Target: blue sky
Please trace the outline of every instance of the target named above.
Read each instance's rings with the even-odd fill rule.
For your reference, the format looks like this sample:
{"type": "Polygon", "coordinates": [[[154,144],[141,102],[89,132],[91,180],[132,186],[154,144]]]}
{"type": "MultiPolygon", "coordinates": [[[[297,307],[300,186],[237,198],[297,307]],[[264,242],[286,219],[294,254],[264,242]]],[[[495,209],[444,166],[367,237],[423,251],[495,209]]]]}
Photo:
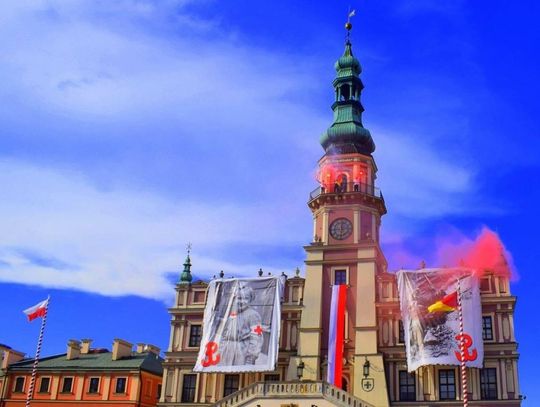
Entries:
{"type": "MultiPolygon", "coordinates": [[[[167,346],[169,331],[167,309],[174,297],[173,283],[182,267],[186,242],[193,242],[193,270],[197,278],[206,278],[224,269],[228,276],[254,275],[257,269],[289,274],[304,261],[302,246],[311,239],[311,217],[305,201],[315,185],[314,174],[322,150],[317,139],[331,121],[333,63],[342,52],[347,2],[267,2],[190,0],[33,0],[1,2],[0,9],[0,182],[2,189],[0,204],[0,301],[9,329],[0,332],[0,341],[32,355],[39,325],[26,323],[20,311],[49,295],[53,296],[44,353],[63,352],[68,338],[94,337],[96,346],[108,347],[115,337],[167,346]]],[[[415,266],[423,259],[435,266],[440,241],[459,243],[474,238],[484,225],[498,232],[513,257],[520,278],[512,284],[517,296],[516,333],[519,342],[522,391],[530,404],[540,396],[533,383],[537,365],[536,336],[540,324],[535,299],[540,288],[535,272],[536,265],[540,168],[538,126],[538,45],[540,35],[535,18],[540,7],[536,2],[395,0],[384,2],[367,0],[354,3],[353,50],[363,66],[365,121],[377,145],[378,181],[390,210],[383,220],[382,242],[392,269],[415,266]]]]}

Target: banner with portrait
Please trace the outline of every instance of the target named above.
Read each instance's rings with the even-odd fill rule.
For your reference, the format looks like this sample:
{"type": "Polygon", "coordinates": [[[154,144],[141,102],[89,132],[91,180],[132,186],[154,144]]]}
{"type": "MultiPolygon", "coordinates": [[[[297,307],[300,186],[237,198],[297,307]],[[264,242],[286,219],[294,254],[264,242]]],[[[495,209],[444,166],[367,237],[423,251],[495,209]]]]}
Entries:
{"type": "Polygon", "coordinates": [[[460,365],[461,361],[460,343],[461,339],[458,306],[458,278],[462,301],[464,356],[467,366],[481,368],[483,363],[483,351],[481,301],[479,290],[479,283],[470,270],[461,268],[443,269],[401,270],[397,273],[398,286],[400,297],[400,304],[406,348],[408,371],[411,372],[422,366],[429,365],[460,365]]]}
{"type": "Polygon", "coordinates": [[[273,371],[277,362],[281,320],[281,296],[283,292],[284,280],[280,277],[268,276],[270,277],[221,279],[212,280],[208,286],[207,301],[204,313],[203,324],[203,333],[199,352],[194,371],[199,372],[252,372],[273,371]]]}

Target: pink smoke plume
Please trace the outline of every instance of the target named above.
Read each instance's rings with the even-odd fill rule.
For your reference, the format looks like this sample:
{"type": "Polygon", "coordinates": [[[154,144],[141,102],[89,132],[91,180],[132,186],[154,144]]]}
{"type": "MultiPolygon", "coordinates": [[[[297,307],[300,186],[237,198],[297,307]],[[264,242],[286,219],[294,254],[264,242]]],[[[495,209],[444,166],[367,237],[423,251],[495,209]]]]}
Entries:
{"type": "Polygon", "coordinates": [[[516,280],[518,276],[513,265],[512,256],[504,246],[498,234],[484,226],[479,234],[474,241],[464,237],[458,242],[441,242],[438,249],[438,262],[442,265],[455,267],[460,266],[466,267],[474,269],[479,277],[487,273],[492,273],[499,276],[504,276],[516,280]]]}

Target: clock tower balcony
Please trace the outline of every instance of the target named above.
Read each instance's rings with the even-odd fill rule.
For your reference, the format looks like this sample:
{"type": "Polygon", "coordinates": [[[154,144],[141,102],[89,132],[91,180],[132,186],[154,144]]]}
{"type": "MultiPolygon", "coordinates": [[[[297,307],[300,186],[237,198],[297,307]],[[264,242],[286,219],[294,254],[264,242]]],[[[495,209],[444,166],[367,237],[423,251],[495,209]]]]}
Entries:
{"type": "Polygon", "coordinates": [[[347,182],[349,183],[336,184],[330,187],[320,186],[311,192],[309,198],[308,205],[312,211],[318,210],[321,206],[345,204],[359,204],[377,209],[380,215],[384,215],[387,211],[383,195],[380,189],[370,184],[354,182],[347,182]]]}

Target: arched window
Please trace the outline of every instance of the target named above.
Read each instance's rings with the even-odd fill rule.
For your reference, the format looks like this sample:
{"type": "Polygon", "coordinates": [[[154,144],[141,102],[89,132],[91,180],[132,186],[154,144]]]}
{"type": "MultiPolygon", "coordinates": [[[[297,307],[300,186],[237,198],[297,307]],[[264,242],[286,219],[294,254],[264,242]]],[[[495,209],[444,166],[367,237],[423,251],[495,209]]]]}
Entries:
{"type": "Polygon", "coordinates": [[[347,184],[348,180],[346,174],[340,174],[336,179],[334,188],[334,192],[340,193],[348,191],[347,190],[347,184]]]}
{"type": "Polygon", "coordinates": [[[343,101],[347,101],[350,99],[351,95],[350,88],[349,84],[345,84],[340,87],[341,99],[343,101]]]}

